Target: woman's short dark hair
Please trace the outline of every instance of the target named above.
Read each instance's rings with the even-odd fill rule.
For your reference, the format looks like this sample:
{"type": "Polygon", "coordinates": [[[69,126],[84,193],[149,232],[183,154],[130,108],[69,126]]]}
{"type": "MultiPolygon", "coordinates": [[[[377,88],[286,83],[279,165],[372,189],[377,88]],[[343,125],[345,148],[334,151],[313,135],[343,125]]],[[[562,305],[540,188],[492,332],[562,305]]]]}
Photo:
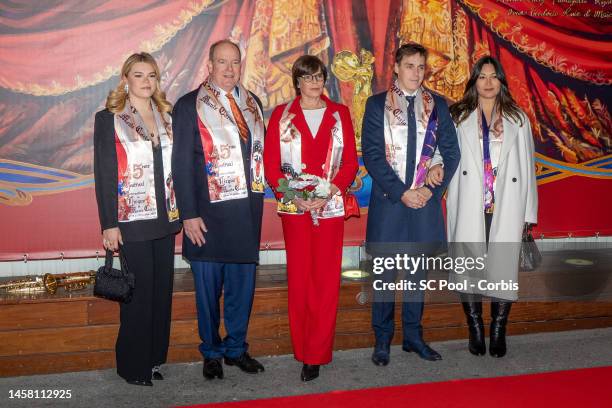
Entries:
{"type": "Polygon", "coordinates": [[[293,85],[297,95],[300,95],[300,91],[298,85],[298,79],[305,75],[312,75],[320,71],[323,75],[325,83],[327,79],[327,70],[324,63],[317,57],[312,55],[303,55],[297,59],[294,63],[292,67],[292,77],[293,85]]]}
{"type": "Polygon", "coordinates": [[[420,44],[412,42],[404,44],[398,48],[395,54],[395,62],[399,65],[404,57],[408,57],[416,54],[420,54],[422,56],[427,60],[428,52],[426,48],[420,44]]]}

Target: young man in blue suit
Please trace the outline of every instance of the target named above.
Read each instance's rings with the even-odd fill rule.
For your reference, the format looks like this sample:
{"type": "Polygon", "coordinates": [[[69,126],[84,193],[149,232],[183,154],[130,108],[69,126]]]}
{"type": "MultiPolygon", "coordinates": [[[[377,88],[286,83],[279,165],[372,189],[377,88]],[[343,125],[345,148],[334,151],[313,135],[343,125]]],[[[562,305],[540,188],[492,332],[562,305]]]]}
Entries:
{"type": "MultiPolygon", "coordinates": [[[[393,256],[398,252],[415,256],[428,255],[433,249],[445,243],[445,227],[441,205],[441,198],[457,167],[460,155],[455,129],[445,100],[422,86],[426,70],[427,50],[419,44],[410,43],[402,45],[396,52],[394,70],[396,79],[388,91],[372,96],[367,100],[362,132],[362,151],[365,166],[373,181],[369,209],[366,238],[368,250],[374,256],[393,256]],[[434,152],[441,155],[444,163],[444,174],[441,184],[431,188],[424,184],[434,152]]],[[[405,292],[402,310],[403,336],[403,350],[416,352],[421,358],[432,361],[440,360],[441,356],[424,342],[422,335],[423,290],[418,290],[418,281],[425,279],[427,270],[420,268],[411,272],[410,279],[417,282],[417,289],[405,292]]],[[[372,361],[377,365],[387,365],[389,361],[389,351],[394,332],[394,294],[375,292],[372,307],[372,323],[376,338],[372,361]]],[[[386,270],[382,277],[383,281],[388,282],[395,280],[398,270],[386,270]]]]}

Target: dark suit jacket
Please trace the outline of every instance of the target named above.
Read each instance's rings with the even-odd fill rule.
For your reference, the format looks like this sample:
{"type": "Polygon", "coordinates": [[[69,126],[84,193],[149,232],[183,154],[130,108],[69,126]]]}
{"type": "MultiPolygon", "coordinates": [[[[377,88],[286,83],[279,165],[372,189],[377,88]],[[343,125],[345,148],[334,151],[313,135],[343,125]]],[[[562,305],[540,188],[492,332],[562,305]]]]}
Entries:
{"type": "MultiPolygon", "coordinates": [[[[258,261],[263,209],[263,194],[249,192],[248,198],[231,200],[215,203],[210,202],[208,188],[208,180],[204,165],[204,156],[198,124],[199,119],[196,109],[196,100],[199,88],[179,98],[173,110],[173,126],[174,142],[172,160],[174,187],[181,220],[202,217],[209,231],[204,234],[206,242],[202,247],[195,246],[185,235],[183,239],[183,254],[188,260],[233,263],[252,263],[258,261]]],[[[247,180],[247,186],[251,186],[250,173],[250,140],[246,143],[241,142],[242,157],[247,180]]],[[[253,95],[257,102],[261,106],[259,99],[253,95]]]]}
{"type": "Polygon", "coordinates": [[[119,227],[124,241],[143,241],[161,238],[169,234],[174,234],[179,231],[180,225],[178,221],[169,223],[166,210],[162,155],[160,149],[153,149],[154,157],[154,177],[158,215],[157,219],[126,222],[118,222],[118,169],[116,143],[121,143],[116,139],[114,124],[114,114],[106,109],[96,112],[94,130],[94,168],[95,186],[99,217],[102,230],[119,227]]]}
{"type": "MultiPolygon", "coordinates": [[[[438,139],[438,148],[444,160],[444,179],[442,185],[432,189],[433,195],[424,207],[416,210],[406,207],[401,201],[401,196],[412,184],[413,174],[407,174],[404,183],[400,180],[386,160],[384,134],[384,108],[386,92],[369,97],[366,106],[362,131],[362,153],[365,166],[373,181],[369,207],[366,237],[368,245],[373,243],[406,242],[445,242],[445,227],[441,205],[441,198],[458,165],[460,154],[456,133],[446,102],[441,96],[433,94],[438,117],[437,135],[438,139]]],[[[407,160],[417,160],[415,156],[407,160]]],[[[417,149],[417,158],[421,152],[417,149]]]]}

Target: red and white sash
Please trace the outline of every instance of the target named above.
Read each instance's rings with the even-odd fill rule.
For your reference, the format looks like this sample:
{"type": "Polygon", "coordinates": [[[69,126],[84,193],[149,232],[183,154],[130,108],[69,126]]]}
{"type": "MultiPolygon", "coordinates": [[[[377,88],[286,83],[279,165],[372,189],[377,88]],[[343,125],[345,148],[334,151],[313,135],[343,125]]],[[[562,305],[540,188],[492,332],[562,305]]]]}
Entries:
{"type": "MultiPolygon", "coordinates": [[[[279,125],[280,135],[280,148],[281,168],[286,177],[289,179],[300,174],[302,167],[302,145],[301,140],[302,136],[299,130],[292,122],[295,115],[289,112],[293,104],[299,102],[295,99],[288,103],[281,117],[279,125]]],[[[324,177],[327,181],[331,182],[338,172],[340,167],[344,145],[342,122],[339,113],[334,111],[333,116],[336,121],[331,131],[331,137],[325,162],[323,166],[323,173],[324,177]]],[[[337,193],[329,200],[325,206],[318,210],[317,218],[325,218],[342,217],[345,215],[343,197],[337,193]]],[[[287,214],[303,214],[303,212],[297,209],[296,205],[291,202],[284,204],[279,200],[277,203],[277,212],[287,214]]]]}
{"type": "MultiPolygon", "coordinates": [[[[197,97],[196,108],[198,114],[200,135],[204,152],[205,165],[208,178],[209,197],[211,203],[248,197],[247,177],[244,168],[240,144],[240,136],[238,127],[231,115],[219,100],[220,92],[207,78],[200,87],[197,97]]],[[[239,97],[237,101],[250,131],[251,155],[250,159],[251,191],[257,193],[264,193],[264,171],[263,164],[264,130],[263,114],[255,100],[245,88],[239,84],[239,97]]]]}
{"type": "MultiPolygon", "coordinates": [[[[127,99],[125,109],[120,113],[114,115],[114,121],[118,167],[118,222],[126,222],[154,219],[158,217],[155,187],[153,146],[148,135],[147,129],[141,116],[127,99]]],[[[171,169],[171,160],[173,140],[170,115],[158,111],[157,106],[152,102],[152,108],[162,151],[163,173],[164,179],[166,210],[169,222],[178,220],[179,216],[174,193],[171,169]]]]}
{"type": "MultiPolygon", "coordinates": [[[[384,131],[386,159],[393,170],[402,182],[406,183],[406,170],[408,134],[407,112],[408,102],[396,79],[388,91],[386,97],[384,109],[384,131]]],[[[417,120],[417,132],[435,131],[436,123],[430,124],[430,118],[435,106],[433,97],[430,92],[424,88],[420,88],[417,92],[415,100],[415,116],[417,120]]],[[[418,188],[424,184],[416,185],[414,180],[411,188],[418,188]]]]}

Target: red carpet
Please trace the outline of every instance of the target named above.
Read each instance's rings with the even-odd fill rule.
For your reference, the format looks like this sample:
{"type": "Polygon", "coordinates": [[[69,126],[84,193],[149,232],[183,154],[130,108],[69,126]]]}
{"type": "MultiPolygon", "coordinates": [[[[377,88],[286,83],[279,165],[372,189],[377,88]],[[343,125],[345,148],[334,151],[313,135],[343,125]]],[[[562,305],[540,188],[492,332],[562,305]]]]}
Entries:
{"type": "Polygon", "coordinates": [[[307,407],[328,408],[345,408],[442,407],[486,407],[490,408],[509,407],[612,407],[612,366],[605,367],[491,378],[461,380],[345,391],[335,391],[329,393],[244,401],[198,405],[192,407],[215,408],[303,408],[307,407]]]}

